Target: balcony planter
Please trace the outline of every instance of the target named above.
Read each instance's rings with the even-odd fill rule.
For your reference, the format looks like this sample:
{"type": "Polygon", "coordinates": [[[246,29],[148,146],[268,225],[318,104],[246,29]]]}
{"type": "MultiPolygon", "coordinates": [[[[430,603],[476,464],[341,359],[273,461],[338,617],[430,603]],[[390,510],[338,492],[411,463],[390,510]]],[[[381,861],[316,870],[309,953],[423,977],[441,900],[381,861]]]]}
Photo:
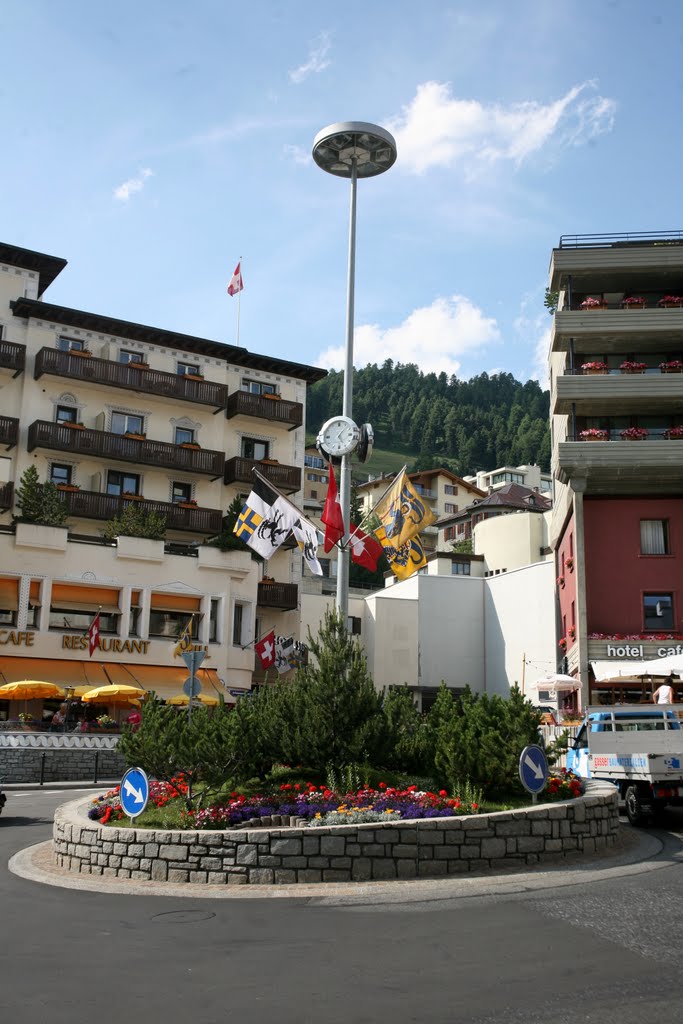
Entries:
{"type": "Polygon", "coordinates": [[[123,436],[129,439],[140,440],[146,440],[146,434],[140,433],[130,432],[126,431],[123,436]]]}
{"type": "Polygon", "coordinates": [[[621,302],[622,308],[629,309],[644,309],[646,305],[644,298],[640,297],[627,297],[621,302]]]}
{"type": "Polygon", "coordinates": [[[65,492],[75,492],[80,490],[80,486],[71,484],[57,484],[56,486],[58,490],[65,492]]]}
{"type": "Polygon", "coordinates": [[[81,422],[63,421],[59,425],[72,429],[85,430],[85,425],[81,422]]]}
{"type": "Polygon", "coordinates": [[[92,358],[92,352],[88,350],[69,349],[68,355],[73,356],[87,358],[92,358]]]}
{"type": "Polygon", "coordinates": [[[282,397],[278,394],[267,394],[267,393],[261,396],[270,400],[278,400],[278,402],[281,398],[282,397]]]}
{"type": "Polygon", "coordinates": [[[164,551],[164,541],[130,536],[120,535],[116,540],[118,558],[151,562],[163,562],[165,556],[164,551]]]}
{"type": "Polygon", "coordinates": [[[683,439],[683,426],[676,426],[666,430],[663,435],[665,439],[671,440],[678,439],[683,439]]]}
{"type": "Polygon", "coordinates": [[[271,459],[262,459],[264,460],[260,460],[260,464],[265,465],[279,465],[279,460],[271,459]]]}
{"type": "Polygon", "coordinates": [[[121,498],[132,501],[140,501],[144,500],[143,495],[137,494],[130,492],[124,492],[121,494],[121,498]]]}
{"type": "Polygon", "coordinates": [[[179,447],[192,450],[201,450],[201,446],[199,444],[192,442],[193,443],[187,442],[182,442],[179,447]]]}
{"type": "Polygon", "coordinates": [[[647,366],[645,363],[632,361],[624,361],[619,367],[622,373],[629,374],[643,374],[647,366]]]}
{"type": "Polygon", "coordinates": [[[149,369],[149,363],[140,361],[129,361],[127,364],[129,368],[134,368],[144,370],[149,369]]]}
{"type": "Polygon", "coordinates": [[[67,548],[68,531],[66,527],[57,527],[47,526],[31,523],[17,523],[15,530],[15,547],[28,547],[65,552],[67,548]]]}
{"type": "Polygon", "coordinates": [[[643,440],[647,438],[649,432],[646,428],[636,427],[632,427],[620,432],[620,437],[625,440],[643,440]]]}
{"type": "Polygon", "coordinates": [[[252,560],[250,551],[229,550],[224,551],[217,547],[207,544],[198,547],[198,568],[209,570],[218,570],[236,580],[243,580],[255,569],[256,563],[252,560]]]}
{"type": "Polygon", "coordinates": [[[588,429],[580,431],[579,436],[580,440],[585,441],[604,441],[608,440],[608,431],[597,428],[588,428],[588,429]]]}
{"type": "Polygon", "coordinates": [[[683,372],[683,361],[677,360],[670,360],[659,364],[662,373],[679,373],[683,372]]]}
{"type": "Polygon", "coordinates": [[[198,503],[194,499],[189,501],[180,501],[176,503],[178,507],[187,509],[196,508],[198,507],[198,503]]]}
{"type": "Polygon", "coordinates": [[[204,376],[199,374],[183,374],[181,375],[184,379],[188,379],[198,381],[204,381],[204,376]]]}
{"type": "Polygon", "coordinates": [[[683,297],[679,296],[668,295],[662,297],[657,304],[659,308],[679,308],[683,307],[683,297]]]}
{"type": "Polygon", "coordinates": [[[600,310],[607,309],[607,303],[602,299],[597,299],[593,297],[589,297],[580,303],[580,310],[585,311],[600,310]]]}
{"type": "Polygon", "coordinates": [[[608,374],[608,367],[606,363],[599,361],[591,361],[581,365],[582,374],[594,375],[595,374],[608,374]]]}

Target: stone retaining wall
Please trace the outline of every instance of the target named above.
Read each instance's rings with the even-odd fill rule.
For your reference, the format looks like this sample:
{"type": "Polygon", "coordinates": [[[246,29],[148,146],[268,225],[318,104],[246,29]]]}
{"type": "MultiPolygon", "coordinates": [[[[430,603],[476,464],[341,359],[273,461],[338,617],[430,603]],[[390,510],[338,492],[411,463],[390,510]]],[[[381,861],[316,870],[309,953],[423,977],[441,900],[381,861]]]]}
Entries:
{"type": "Polygon", "coordinates": [[[283,828],[182,832],[102,826],[86,818],[88,804],[77,800],[56,809],[53,834],[56,864],[75,872],[132,879],[211,884],[281,884],[426,878],[539,864],[573,854],[595,854],[615,843],[618,829],[617,793],[612,785],[591,782],[585,797],[521,810],[484,815],[314,828],[283,828]]]}
{"type": "Polygon", "coordinates": [[[119,735],[97,735],[66,733],[27,732],[4,730],[0,732],[0,779],[7,783],[31,783],[117,779],[126,771],[124,757],[117,753],[119,735]]]}

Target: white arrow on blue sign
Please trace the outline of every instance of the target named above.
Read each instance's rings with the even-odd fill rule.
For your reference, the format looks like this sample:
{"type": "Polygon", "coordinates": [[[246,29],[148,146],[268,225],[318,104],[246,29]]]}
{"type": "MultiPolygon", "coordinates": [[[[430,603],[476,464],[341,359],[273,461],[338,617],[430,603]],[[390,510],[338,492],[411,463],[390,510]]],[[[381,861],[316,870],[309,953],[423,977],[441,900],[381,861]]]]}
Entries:
{"type": "Polygon", "coordinates": [[[121,780],[120,789],[120,802],[124,813],[133,819],[143,812],[149,799],[149,781],[146,773],[142,768],[129,768],[121,780]]]}
{"type": "Polygon", "coordinates": [[[527,791],[533,794],[541,792],[546,786],[548,775],[548,764],[544,751],[540,746],[533,744],[525,747],[520,755],[519,768],[519,775],[522,784],[527,791]]]}

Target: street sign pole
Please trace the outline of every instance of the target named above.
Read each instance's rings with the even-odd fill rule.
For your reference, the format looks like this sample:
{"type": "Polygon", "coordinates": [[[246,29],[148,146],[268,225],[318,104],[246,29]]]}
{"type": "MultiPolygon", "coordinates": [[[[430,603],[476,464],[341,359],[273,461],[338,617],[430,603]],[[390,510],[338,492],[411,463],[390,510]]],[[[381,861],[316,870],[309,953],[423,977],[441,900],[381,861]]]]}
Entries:
{"type": "Polygon", "coordinates": [[[191,694],[188,700],[188,725],[190,725],[193,706],[195,685],[196,685],[196,658],[193,656],[197,653],[192,651],[192,656],[189,668],[191,684],[190,685],[191,694]]]}
{"type": "Polygon", "coordinates": [[[188,725],[191,719],[193,700],[200,693],[202,688],[200,683],[196,677],[196,672],[200,667],[206,655],[205,651],[195,649],[181,653],[182,657],[190,674],[190,675],[184,686],[184,691],[188,696],[188,725]]]}

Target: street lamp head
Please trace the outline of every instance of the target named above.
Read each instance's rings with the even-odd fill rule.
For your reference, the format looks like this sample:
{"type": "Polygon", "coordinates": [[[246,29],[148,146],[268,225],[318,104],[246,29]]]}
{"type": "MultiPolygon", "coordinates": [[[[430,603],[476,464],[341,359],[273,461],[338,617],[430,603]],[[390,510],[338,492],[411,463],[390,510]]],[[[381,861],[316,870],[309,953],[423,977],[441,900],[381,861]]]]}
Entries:
{"type": "Polygon", "coordinates": [[[366,122],[340,122],[322,129],[316,136],[313,143],[312,155],[317,165],[327,172],[340,177],[351,178],[354,161],[358,178],[372,177],[382,173],[390,168],[396,160],[397,154],[396,142],[391,134],[382,127],[366,122]]]}

